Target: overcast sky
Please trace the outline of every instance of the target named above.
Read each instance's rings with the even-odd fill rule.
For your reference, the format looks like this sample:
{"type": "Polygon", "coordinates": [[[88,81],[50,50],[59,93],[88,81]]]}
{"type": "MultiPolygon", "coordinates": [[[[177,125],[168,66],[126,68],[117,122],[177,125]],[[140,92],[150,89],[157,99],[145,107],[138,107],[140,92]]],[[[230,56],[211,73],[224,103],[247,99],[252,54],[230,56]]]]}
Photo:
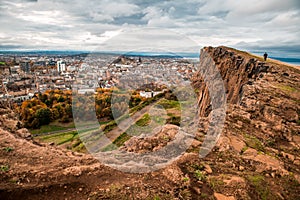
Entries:
{"type": "Polygon", "coordinates": [[[27,49],[40,50],[93,50],[105,47],[110,50],[120,50],[124,47],[139,49],[142,45],[155,49],[168,49],[172,51],[196,51],[201,47],[209,45],[214,46],[225,45],[252,51],[270,51],[283,56],[300,57],[300,0],[169,0],[165,1],[153,0],[149,1],[143,0],[31,0],[0,0],[0,21],[1,25],[0,40],[0,49],[5,50],[27,49]],[[121,49],[116,49],[119,45],[121,49]]]}

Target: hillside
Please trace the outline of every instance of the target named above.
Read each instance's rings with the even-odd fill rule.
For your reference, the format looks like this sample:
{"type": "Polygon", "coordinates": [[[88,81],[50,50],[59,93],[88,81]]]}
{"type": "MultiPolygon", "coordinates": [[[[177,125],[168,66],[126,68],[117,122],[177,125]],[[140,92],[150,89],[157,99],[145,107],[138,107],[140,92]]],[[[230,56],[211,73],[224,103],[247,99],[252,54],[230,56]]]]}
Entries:
{"type": "MultiPolygon", "coordinates": [[[[37,143],[26,129],[23,129],[11,110],[1,106],[0,111],[0,163],[1,167],[0,176],[0,199],[219,199],[300,199],[300,123],[299,119],[300,111],[300,69],[274,61],[263,62],[260,58],[247,53],[226,47],[205,47],[201,52],[199,70],[192,78],[193,85],[198,94],[199,130],[192,145],[182,157],[169,166],[154,172],[141,174],[133,174],[121,172],[103,165],[96,160],[91,155],[75,153],[50,145],[37,143]],[[210,153],[204,158],[199,158],[198,151],[207,132],[209,119],[212,117],[213,101],[218,102],[222,100],[222,95],[210,97],[211,93],[207,80],[202,77],[203,73],[209,73],[209,66],[213,66],[218,68],[224,83],[226,99],[226,116],[221,135],[216,145],[210,153]]],[[[172,129],[165,127],[166,134],[172,129]]],[[[213,76],[209,81],[215,80],[213,76]]]]}

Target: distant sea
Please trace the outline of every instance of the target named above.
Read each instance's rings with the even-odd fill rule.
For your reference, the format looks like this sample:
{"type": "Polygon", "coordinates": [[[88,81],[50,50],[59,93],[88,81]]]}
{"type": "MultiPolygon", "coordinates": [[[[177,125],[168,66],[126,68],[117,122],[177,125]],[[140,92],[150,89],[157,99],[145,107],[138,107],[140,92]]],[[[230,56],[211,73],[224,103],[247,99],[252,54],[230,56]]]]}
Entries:
{"type": "Polygon", "coordinates": [[[300,58],[287,58],[273,57],[269,57],[272,59],[278,60],[284,62],[295,65],[300,66],[300,58]]]}

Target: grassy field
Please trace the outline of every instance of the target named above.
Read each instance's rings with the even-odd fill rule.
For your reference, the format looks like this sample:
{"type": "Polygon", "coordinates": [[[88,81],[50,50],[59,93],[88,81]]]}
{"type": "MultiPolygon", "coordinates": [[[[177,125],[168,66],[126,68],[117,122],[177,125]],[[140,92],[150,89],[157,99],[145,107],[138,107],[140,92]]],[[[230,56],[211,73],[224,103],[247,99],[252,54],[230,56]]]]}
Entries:
{"type": "Polygon", "coordinates": [[[44,125],[42,126],[38,129],[31,129],[29,130],[31,134],[39,134],[51,132],[65,130],[73,128],[75,128],[73,121],[72,123],[65,123],[53,122],[48,125],[44,125]]]}
{"type": "MultiPolygon", "coordinates": [[[[136,132],[138,136],[138,134],[143,127],[144,131],[148,132],[152,131],[152,126],[149,125],[152,123],[163,125],[167,121],[172,123],[175,120],[171,120],[175,117],[177,122],[177,114],[180,113],[180,105],[178,101],[162,99],[157,97],[155,98],[149,99],[130,110],[130,115],[126,115],[122,116],[115,120],[100,123],[101,127],[102,133],[101,135],[106,133],[114,129],[117,125],[116,121],[118,122],[122,121],[148,105],[157,101],[157,105],[161,106],[166,110],[168,115],[162,118],[161,116],[151,116],[147,113],[142,116],[137,122],[128,129],[129,134],[126,133],[127,131],[120,135],[112,144],[105,147],[104,151],[112,150],[121,146],[128,140],[132,137],[131,135],[136,132]],[[167,118],[171,118],[168,121],[167,118]]],[[[75,130],[67,130],[70,129],[75,128],[74,123],[63,124],[58,122],[54,122],[48,125],[44,126],[39,129],[31,130],[31,134],[39,134],[57,131],[63,131],[58,133],[54,133],[50,135],[42,135],[36,137],[39,141],[49,143],[53,143],[56,145],[62,145],[67,148],[76,151],[83,152],[85,149],[83,144],[80,138],[85,138],[86,141],[95,141],[100,136],[97,128],[93,127],[91,128],[87,127],[86,129],[79,131],[79,133],[75,130]]]]}
{"type": "Polygon", "coordinates": [[[67,132],[63,133],[53,134],[45,136],[40,136],[36,138],[40,138],[43,142],[52,143],[52,142],[56,144],[56,145],[60,145],[72,140],[78,133],[76,132],[78,131],[74,131],[70,132],[67,132]]]}

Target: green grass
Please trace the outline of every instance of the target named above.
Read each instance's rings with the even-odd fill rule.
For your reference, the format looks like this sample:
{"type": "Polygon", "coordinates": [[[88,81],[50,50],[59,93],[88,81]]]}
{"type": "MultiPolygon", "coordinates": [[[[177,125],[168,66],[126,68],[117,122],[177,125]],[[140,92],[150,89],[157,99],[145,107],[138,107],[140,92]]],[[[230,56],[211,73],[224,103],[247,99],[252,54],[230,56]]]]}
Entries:
{"type": "Polygon", "coordinates": [[[1,165],[0,167],[0,171],[3,172],[7,172],[9,170],[9,166],[7,165],[1,165]]]}
{"type": "Polygon", "coordinates": [[[123,133],[112,143],[119,147],[123,145],[125,142],[131,138],[131,136],[125,133],[123,133]]]}
{"type": "Polygon", "coordinates": [[[258,195],[259,195],[260,199],[265,200],[270,199],[270,192],[268,186],[266,185],[266,181],[265,181],[263,176],[261,175],[254,175],[252,176],[248,176],[247,178],[250,183],[251,186],[254,187],[255,190],[258,195]]]}
{"type": "MultiPolygon", "coordinates": [[[[114,150],[118,147],[122,146],[125,142],[131,138],[132,136],[129,135],[125,132],[121,134],[113,143],[108,145],[101,150],[104,151],[110,151],[114,150]]],[[[148,125],[151,121],[150,115],[148,113],[144,115],[143,116],[143,117],[136,122],[135,125],[143,127],[148,125]]],[[[132,125],[127,131],[132,134],[136,131],[135,130],[136,126],[132,125]]],[[[114,122],[112,125],[106,128],[106,130],[112,130],[116,125],[114,122]]]]}
{"type": "Polygon", "coordinates": [[[247,134],[245,134],[245,142],[247,146],[262,152],[265,152],[265,149],[263,145],[258,138],[257,138],[253,136],[251,136],[247,134]]]}
{"type": "Polygon", "coordinates": [[[45,136],[41,136],[37,137],[39,138],[44,142],[52,143],[53,141],[56,145],[60,145],[70,141],[78,134],[77,131],[71,131],[73,132],[69,132],[54,134],[45,136]]]}
{"type": "Polygon", "coordinates": [[[216,177],[210,177],[208,181],[209,186],[215,191],[219,191],[219,188],[223,186],[224,186],[224,182],[216,177]]]}
{"type": "Polygon", "coordinates": [[[196,170],[194,173],[194,177],[198,179],[200,181],[205,181],[206,180],[206,176],[199,170],[196,170]]]}
{"type": "Polygon", "coordinates": [[[166,109],[169,109],[174,108],[180,110],[181,107],[179,102],[174,100],[161,99],[157,104],[161,105],[162,106],[166,109]]]}
{"type": "Polygon", "coordinates": [[[110,144],[105,147],[101,150],[102,152],[115,150],[119,147],[123,145],[126,141],[130,139],[132,136],[129,135],[124,132],[125,133],[123,133],[119,136],[118,136],[116,140],[112,141],[114,142],[110,144]]]}
{"type": "Polygon", "coordinates": [[[106,133],[114,129],[117,125],[117,124],[114,120],[102,126],[101,127],[102,131],[105,133],[106,133]]]}
{"type": "Polygon", "coordinates": [[[112,143],[108,145],[102,149],[100,150],[103,152],[111,151],[114,150],[118,149],[118,147],[112,143]]]}
{"type": "Polygon", "coordinates": [[[156,124],[163,125],[165,124],[165,119],[159,116],[152,116],[151,118],[156,124]]]}
{"type": "Polygon", "coordinates": [[[136,122],[137,127],[138,126],[143,126],[141,127],[146,126],[151,122],[150,114],[149,116],[148,112],[147,114],[143,115],[143,117],[136,122]]]}
{"type": "Polygon", "coordinates": [[[125,142],[131,138],[131,136],[125,133],[122,133],[114,142],[108,145],[101,150],[101,151],[105,152],[106,151],[110,151],[115,150],[119,147],[123,145],[125,142]]]}
{"type": "Polygon", "coordinates": [[[278,88],[285,92],[290,93],[292,93],[298,91],[297,89],[287,85],[278,85],[278,88]]]}
{"type": "Polygon", "coordinates": [[[156,196],[152,199],[155,200],[160,200],[160,197],[158,196],[156,196]]]}
{"type": "Polygon", "coordinates": [[[42,126],[38,129],[30,129],[31,134],[41,134],[51,132],[65,130],[72,128],[74,128],[75,127],[73,123],[71,125],[67,126],[66,126],[55,124],[44,125],[42,126]]]}
{"type": "MultiPolygon", "coordinates": [[[[42,126],[38,129],[30,129],[31,134],[40,134],[52,132],[59,131],[67,130],[70,129],[75,128],[75,126],[74,122],[67,123],[63,123],[56,121],[54,122],[52,122],[48,125],[44,125],[42,126]]],[[[76,124],[77,127],[86,127],[96,124],[93,122],[86,122],[83,124],[79,124],[81,123],[76,124]]],[[[109,123],[107,122],[98,122],[101,124],[99,125],[109,123]]],[[[91,130],[90,128],[89,130],[91,130]]],[[[84,131],[86,131],[85,129],[84,131]]]]}
{"type": "Polygon", "coordinates": [[[55,125],[44,125],[42,126],[38,129],[32,129],[28,130],[32,133],[30,134],[39,134],[51,132],[63,130],[67,129],[66,128],[57,126],[55,125]]]}
{"type": "Polygon", "coordinates": [[[6,147],[2,149],[8,153],[14,150],[12,147],[6,147]]]}
{"type": "Polygon", "coordinates": [[[248,146],[244,146],[241,151],[241,155],[242,154],[248,149],[248,146]]]}
{"type": "Polygon", "coordinates": [[[185,182],[189,181],[189,178],[188,177],[184,177],[182,180],[185,182]]]}

